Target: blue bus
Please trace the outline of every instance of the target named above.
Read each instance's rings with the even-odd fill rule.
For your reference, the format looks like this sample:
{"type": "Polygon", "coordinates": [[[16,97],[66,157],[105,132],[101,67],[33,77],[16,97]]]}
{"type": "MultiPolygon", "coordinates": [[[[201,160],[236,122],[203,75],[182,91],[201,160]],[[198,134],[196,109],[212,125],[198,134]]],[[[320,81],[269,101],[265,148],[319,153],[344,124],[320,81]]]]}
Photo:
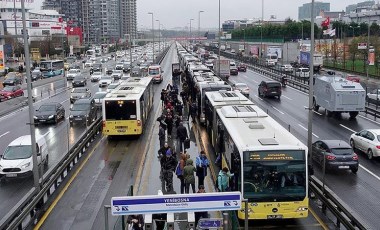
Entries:
{"type": "Polygon", "coordinates": [[[50,60],[46,61],[41,61],[40,65],[40,69],[42,73],[45,78],[53,77],[59,75],[63,75],[64,73],[64,61],[62,60],[50,60]]]}

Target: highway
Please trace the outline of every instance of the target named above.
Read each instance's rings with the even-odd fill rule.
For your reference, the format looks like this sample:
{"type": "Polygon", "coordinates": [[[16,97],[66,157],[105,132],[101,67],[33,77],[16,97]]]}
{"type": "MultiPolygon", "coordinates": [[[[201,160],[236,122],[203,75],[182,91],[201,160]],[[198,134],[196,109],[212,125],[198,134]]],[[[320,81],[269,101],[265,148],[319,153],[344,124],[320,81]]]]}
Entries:
{"type": "MultiPolygon", "coordinates": [[[[376,217],[380,210],[380,200],[377,195],[380,191],[380,168],[380,159],[368,160],[364,153],[358,153],[360,166],[357,176],[349,171],[337,171],[327,172],[325,179],[326,185],[330,188],[353,210],[375,230],[378,222],[376,217]]],[[[268,78],[249,70],[245,73],[240,71],[238,76],[231,76],[229,79],[231,83],[244,82],[250,87],[250,98],[286,128],[290,127],[290,131],[307,145],[307,137],[308,99],[308,95],[304,93],[289,87],[282,88],[283,92],[280,100],[272,98],[260,98],[257,96],[258,86],[262,80],[268,80],[268,78]]],[[[321,108],[319,112],[314,112],[313,121],[313,141],[324,139],[338,139],[343,140],[349,143],[349,138],[352,133],[369,128],[376,129],[380,128],[380,123],[367,118],[361,113],[355,120],[349,120],[348,114],[343,114],[341,118],[332,117],[328,118],[325,113],[321,108]]],[[[318,178],[322,180],[322,168],[314,162],[315,173],[318,178]]]]}
{"type": "MultiPolygon", "coordinates": [[[[177,55],[173,46],[161,64],[164,71],[165,79],[163,83],[155,86],[155,99],[149,122],[143,135],[138,139],[117,138],[110,140],[103,136],[93,146],[86,158],[74,173],[68,183],[62,190],[55,200],[51,201],[52,204],[37,225],[35,229],[104,229],[104,205],[109,205],[111,197],[126,195],[131,185],[134,185],[134,195],[156,195],[159,189],[163,190],[159,177],[160,165],[156,155],[159,148],[158,136],[158,123],[155,118],[160,114],[161,108],[159,99],[161,89],[171,81],[171,64],[177,61],[177,55]]],[[[312,213],[307,219],[294,221],[286,221],[271,227],[281,229],[285,225],[299,229],[324,229],[312,213]]],[[[188,151],[192,159],[196,157],[201,147],[200,128],[190,122],[184,122],[190,134],[191,146],[188,151]]],[[[206,191],[214,191],[211,172],[205,181],[206,191]]],[[[179,194],[179,181],[174,175],[174,191],[179,194]]],[[[111,230],[117,220],[109,214],[111,230]]],[[[186,214],[178,214],[175,219],[186,220],[186,214]]],[[[168,140],[169,145],[175,146],[174,136],[168,140]]],[[[221,217],[217,214],[211,213],[211,217],[221,217]]],[[[267,221],[258,226],[268,225],[267,221]]],[[[180,224],[175,229],[183,229],[180,224]]],[[[210,170],[217,170],[215,167],[210,170]]]]}
{"type": "MultiPolygon", "coordinates": [[[[39,96],[33,105],[36,110],[41,104],[49,102],[61,102],[65,108],[66,119],[56,124],[49,124],[36,126],[36,134],[46,136],[49,152],[49,160],[48,167],[44,169],[44,173],[51,167],[55,166],[67,152],[70,147],[75,144],[81,134],[86,130],[86,126],[78,124],[70,127],[68,121],[70,110],[70,104],[69,100],[71,87],[71,83],[67,82],[67,86],[62,89],[62,84],[66,82],[64,79],[57,79],[63,77],[59,76],[55,78],[47,79],[50,83],[34,88],[34,95],[43,95],[42,98],[39,96]],[[56,92],[52,89],[61,88],[56,92]],[[51,90],[50,94],[47,89],[51,90]]],[[[29,120],[28,107],[24,107],[15,111],[0,118],[1,127],[0,128],[0,150],[5,150],[9,143],[20,136],[31,134],[28,126],[29,120]]],[[[13,207],[26,193],[33,185],[33,178],[26,178],[24,179],[19,179],[6,181],[2,181],[0,185],[0,216],[3,217],[8,211],[9,207],[13,207]]],[[[99,90],[98,83],[92,83],[88,80],[87,86],[93,94],[99,90]]],[[[89,75],[88,70],[84,70],[83,73],[89,75]]]]}

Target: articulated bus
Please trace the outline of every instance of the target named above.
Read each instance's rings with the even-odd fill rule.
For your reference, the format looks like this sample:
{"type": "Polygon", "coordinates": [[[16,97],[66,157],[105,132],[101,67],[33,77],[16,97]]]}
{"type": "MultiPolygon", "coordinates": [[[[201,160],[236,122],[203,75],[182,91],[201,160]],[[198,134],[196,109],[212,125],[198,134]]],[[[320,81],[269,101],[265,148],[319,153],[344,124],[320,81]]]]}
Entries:
{"type": "Polygon", "coordinates": [[[44,77],[46,78],[64,74],[64,61],[62,60],[49,60],[47,61],[41,61],[40,64],[40,69],[44,77]]]}
{"type": "MultiPolygon", "coordinates": [[[[307,147],[299,140],[268,115],[256,105],[240,105],[232,106],[228,105],[221,108],[217,109],[216,126],[212,126],[217,136],[217,140],[213,147],[215,148],[217,152],[222,154],[222,167],[227,167],[234,174],[230,181],[231,190],[241,192],[244,199],[248,199],[248,219],[277,219],[306,218],[308,215],[308,207],[309,203],[308,194],[307,147]]],[[[237,213],[238,218],[244,220],[245,218],[245,205],[237,213]]]]}
{"type": "Polygon", "coordinates": [[[216,110],[224,106],[231,105],[253,105],[255,104],[251,101],[241,93],[237,91],[231,91],[219,90],[221,91],[209,92],[205,93],[205,123],[206,130],[213,146],[215,146],[217,139],[217,132],[216,134],[217,129],[216,125],[217,125],[216,119],[217,117],[216,110]]]}
{"type": "Polygon", "coordinates": [[[113,91],[104,98],[102,103],[103,123],[103,134],[109,136],[132,135],[141,135],[149,117],[149,113],[153,106],[153,99],[154,95],[152,79],[151,77],[146,77],[140,78],[136,77],[132,77],[123,82],[113,91]]]}

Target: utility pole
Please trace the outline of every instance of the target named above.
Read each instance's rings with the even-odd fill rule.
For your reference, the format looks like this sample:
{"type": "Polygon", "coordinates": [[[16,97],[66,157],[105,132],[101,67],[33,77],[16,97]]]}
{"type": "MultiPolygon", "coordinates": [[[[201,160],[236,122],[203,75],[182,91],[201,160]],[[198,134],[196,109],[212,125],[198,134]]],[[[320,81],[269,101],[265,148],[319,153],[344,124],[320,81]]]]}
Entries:
{"type": "Polygon", "coordinates": [[[36,192],[40,192],[39,174],[37,156],[36,141],[34,121],[34,112],[32,92],[32,86],[30,66],[30,56],[28,40],[28,33],[26,27],[26,19],[25,0],[21,0],[22,15],[23,33],[24,45],[26,70],[27,82],[28,105],[29,113],[29,122],[31,139],[32,151],[33,173],[34,185],[36,192]]]}
{"type": "Polygon", "coordinates": [[[314,34],[314,18],[315,20],[314,13],[314,0],[312,0],[311,11],[311,32],[310,59],[310,63],[309,70],[310,68],[309,85],[309,92],[308,121],[308,146],[309,164],[312,165],[312,136],[313,108],[313,95],[314,75],[314,45],[315,41],[314,34]]]}

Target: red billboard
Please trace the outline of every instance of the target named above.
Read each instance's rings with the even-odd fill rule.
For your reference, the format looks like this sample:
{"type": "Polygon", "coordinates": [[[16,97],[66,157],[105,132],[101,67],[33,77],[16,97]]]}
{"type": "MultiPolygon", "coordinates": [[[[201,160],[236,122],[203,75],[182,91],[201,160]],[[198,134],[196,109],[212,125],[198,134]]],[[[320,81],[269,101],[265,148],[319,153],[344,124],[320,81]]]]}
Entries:
{"type": "Polygon", "coordinates": [[[79,36],[80,40],[80,44],[82,44],[83,40],[83,35],[82,28],[80,27],[68,27],[70,26],[66,27],[66,33],[68,37],[71,36],[79,36]]]}

